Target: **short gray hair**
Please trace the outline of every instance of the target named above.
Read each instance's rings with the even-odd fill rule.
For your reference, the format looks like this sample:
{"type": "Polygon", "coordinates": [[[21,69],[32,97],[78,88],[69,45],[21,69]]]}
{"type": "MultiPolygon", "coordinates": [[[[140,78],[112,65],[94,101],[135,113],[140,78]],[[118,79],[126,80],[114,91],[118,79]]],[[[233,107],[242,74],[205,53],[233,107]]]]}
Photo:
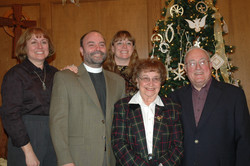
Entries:
{"type": "Polygon", "coordinates": [[[203,50],[206,54],[210,62],[210,56],[209,52],[202,48],[195,46],[193,46],[189,48],[184,57],[184,63],[185,65],[186,57],[192,50],[197,49],[203,50]]]}

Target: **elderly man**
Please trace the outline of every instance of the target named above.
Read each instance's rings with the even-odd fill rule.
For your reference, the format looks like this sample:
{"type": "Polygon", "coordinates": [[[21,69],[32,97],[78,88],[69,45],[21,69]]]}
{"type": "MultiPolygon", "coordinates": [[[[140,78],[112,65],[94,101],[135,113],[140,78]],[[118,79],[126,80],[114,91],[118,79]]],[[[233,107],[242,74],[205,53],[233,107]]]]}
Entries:
{"type": "Polygon", "coordinates": [[[106,57],[106,50],[105,41],[102,35],[96,31],[92,31],[82,36],[80,43],[80,51],[85,61],[78,68],[78,73],[76,74],[68,70],[57,72],[54,79],[54,84],[52,94],[50,113],[50,124],[52,139],[58,160],[58,165],[69,166],[110,166],[115,165],[115,159],[111,147],[111,127],[113,115],[113,104],[119,99],[125,96],[125,83],[123,78],[111,72],[102,69],[102,65],[106,57]]]}
{"type": "Polygon", "coordinates": [[[210,61],[208,52],[198,47],[193,47],[186,53],[185,60],[185,70],[191,84],[175,91],[169,95],[173,100],[182,105],[182,118],[184,129],[184,157],[183,166],[250,166],[250,119],[244,91],[239,88],[229,84],[220,82],[211,77],[212,64],[210,61]]]}

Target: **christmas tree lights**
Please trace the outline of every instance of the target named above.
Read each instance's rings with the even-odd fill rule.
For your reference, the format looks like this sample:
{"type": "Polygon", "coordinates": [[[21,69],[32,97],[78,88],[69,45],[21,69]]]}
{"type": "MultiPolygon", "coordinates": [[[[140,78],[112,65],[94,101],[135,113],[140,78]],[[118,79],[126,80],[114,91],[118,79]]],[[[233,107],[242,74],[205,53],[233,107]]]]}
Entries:
{"type": "Polygon", "coordinates": [[[150,54],[151,58],[158,58],[166,65],[167,75],[166,83],[163,85],[160,93],[165,96],[169,93],[180,87],[184,86],[189,83],[188,79],[185,74],[184,67],[184,55],[189,48],[193,46],[201,47],[211,53],[210,57],[213,65],[213,75],[217,80],[233,84],[238,85],[239,81],[233,78],[233,74],[237,69],[237,67],[233,66],[228,55],[234,52],[234,47],[226,45],[222,36],[228,33],[227,26],[223,18],[215,7],[216,1],[208,0],[201,1],[199,0],[167,0],[161,13],[163,17],[157,21],[153,31],[153,34],[151,38],[153,48],[150,54]]]}

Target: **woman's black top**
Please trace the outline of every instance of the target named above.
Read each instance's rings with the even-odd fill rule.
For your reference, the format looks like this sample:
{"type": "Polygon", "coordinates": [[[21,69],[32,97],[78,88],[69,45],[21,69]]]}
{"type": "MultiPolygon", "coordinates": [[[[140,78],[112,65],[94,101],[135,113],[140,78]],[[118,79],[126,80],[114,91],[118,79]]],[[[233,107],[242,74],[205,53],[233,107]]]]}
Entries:
{"type": "Polygon", "coordinates": [[[3,125],[7,133],[11,139],[14,146],[19,147],[26,145],[30,140],[28,135],[24,124],[22,120],[22,115],[35,115],[48,116],[53,82],[54,73],[58,71],[55,67],[51,66],[45,61],[43,70],[37,67],[26,58],[21,64],[16,65],[8,71],[5,75],[3,79],[1,91],[2,99],[2,106],[1,108],[3,125]],[[42,85],[42,81],[44,81],[46,86],[46,90],[44,90],[42,85]],[[44,69],[46,72],[46,78],[45,76],[44,69]]]}

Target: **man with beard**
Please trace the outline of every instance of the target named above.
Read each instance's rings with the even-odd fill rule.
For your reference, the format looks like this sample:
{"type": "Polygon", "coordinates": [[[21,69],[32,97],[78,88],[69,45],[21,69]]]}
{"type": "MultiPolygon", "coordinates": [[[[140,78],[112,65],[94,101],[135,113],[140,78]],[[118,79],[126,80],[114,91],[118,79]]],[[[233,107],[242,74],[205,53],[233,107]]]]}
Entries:
{"type": "Polygon", "coordinates": [[[111,129],[113,113],[113,104],[119,99],[125,96],[125,83],[123,78],[111,72],[102,69],[102,65],[106,57],[106,47],[104,38],[98,31],[91,31],[82,36],[80,40],[80,51],[83,57],[84,61],[78,68],[78,73],[76,74],[68,70],[60,71],[55,74],[52,95],[50,111],[50,126],[52,139],[55,149],[58,161],[58,165],[69,166],[81,166],[85,165],[94,166],[111,166],[115,165],[115,159],[111,147],[111,129]]]}

